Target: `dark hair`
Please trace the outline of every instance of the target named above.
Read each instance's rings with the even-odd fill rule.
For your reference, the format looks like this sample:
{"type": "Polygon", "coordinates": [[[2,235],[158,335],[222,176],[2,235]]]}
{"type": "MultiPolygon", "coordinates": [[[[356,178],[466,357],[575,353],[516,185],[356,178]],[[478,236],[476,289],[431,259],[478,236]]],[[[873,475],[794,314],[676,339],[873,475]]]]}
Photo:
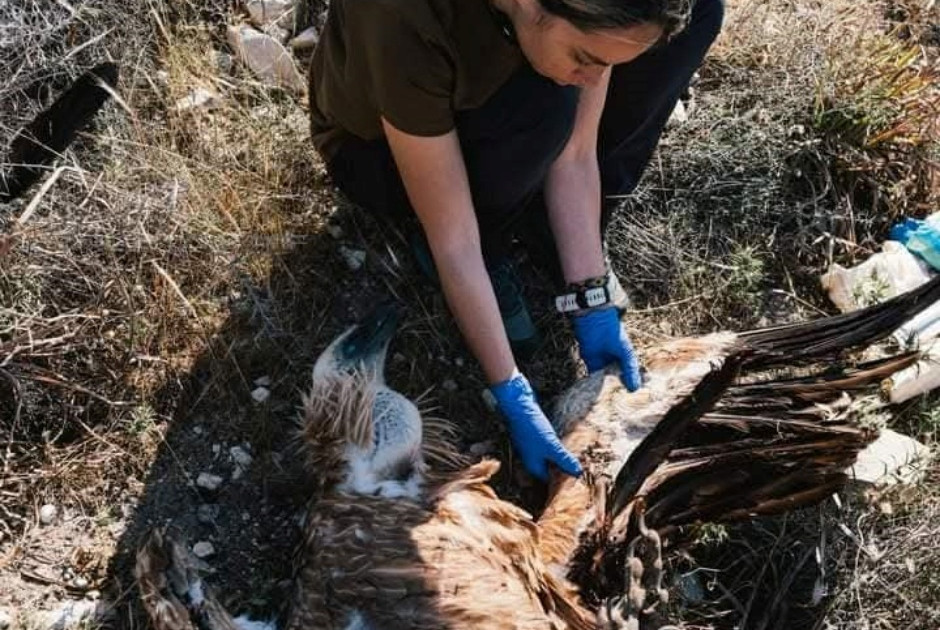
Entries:
{"type": "Polygon", "coordinates": [[[665,39],[679,33],[686,25],[691,8],[691,0],[538,0],[543,8],[548,12],[564,19],[583,31],[623,28],[643,23],[650,23],[662,26],[665,39]]]}

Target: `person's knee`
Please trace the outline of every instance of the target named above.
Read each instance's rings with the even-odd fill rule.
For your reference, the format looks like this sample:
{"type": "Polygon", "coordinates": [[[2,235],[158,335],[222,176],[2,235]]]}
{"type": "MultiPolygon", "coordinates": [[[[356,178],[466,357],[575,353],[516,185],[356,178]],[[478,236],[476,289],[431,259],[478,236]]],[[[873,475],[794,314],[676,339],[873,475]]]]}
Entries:
{"type": "Polygon", "coordinates": [[[688,29],[693,32],[695,36],[705,39],[709,44],[714,41],[721,29],[723,23],[725,10],[725,0],[696,0],[692,13],[691,19],[688,29]]]}

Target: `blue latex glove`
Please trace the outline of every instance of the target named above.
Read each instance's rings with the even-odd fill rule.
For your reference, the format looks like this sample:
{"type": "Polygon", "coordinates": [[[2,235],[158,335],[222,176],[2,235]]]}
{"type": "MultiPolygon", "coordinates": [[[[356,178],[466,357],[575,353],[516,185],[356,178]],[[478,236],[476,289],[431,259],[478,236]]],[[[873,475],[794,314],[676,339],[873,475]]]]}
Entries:
{"type": "Polygon", "coordinates": [[[633,347],[620,320],[618,310],[612,307],[589,311],[572,317],[575,335],[579,344],[581,357],[590,372],[600,370],[612,363],[618,363],[621,370],[621,379],[629,391],[635,391],[642,386],[638,361],[633,347]]]}
{"type": "Polygon", "coordinates": [[[491,386],[490,390],[496,400],[500,411],[506,419],[511,440],[527,471],[534,476],[544,481],[548,480],[548,464],[552,463],[565,473],[574,476],[580,476],[582,471],[579,461],[562,445],[553,428],[541,409],[529,382],[523,375],[517,372],[508,380],[491,386]]]}

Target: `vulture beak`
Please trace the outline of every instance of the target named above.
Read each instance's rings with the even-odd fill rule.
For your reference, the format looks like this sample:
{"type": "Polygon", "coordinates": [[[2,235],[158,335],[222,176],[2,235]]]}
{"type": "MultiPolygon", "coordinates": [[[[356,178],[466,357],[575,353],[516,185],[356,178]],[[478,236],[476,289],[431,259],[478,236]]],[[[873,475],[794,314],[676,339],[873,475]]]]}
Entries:
{"type": "Polygon", "coordinates": [[[339,350],[345,361],[359,365],[364,365],[367,370],[379,373],[384,365],[384,360],[389,345],[397,329],[400,319],[398,311],[390,304],[386,303],[378,306],[342,340],[339,350]]]}
{"type": "Polygon", "coordinates": [[[399,311],[390,303],[382,303],[360,322],[345,332],[331,344],[318,359],[314,368],[314,379],[347,374],[357,371],[372,375],[381,381],[384,380],[384,367],[387,351],[400,319],[399,311]]]}

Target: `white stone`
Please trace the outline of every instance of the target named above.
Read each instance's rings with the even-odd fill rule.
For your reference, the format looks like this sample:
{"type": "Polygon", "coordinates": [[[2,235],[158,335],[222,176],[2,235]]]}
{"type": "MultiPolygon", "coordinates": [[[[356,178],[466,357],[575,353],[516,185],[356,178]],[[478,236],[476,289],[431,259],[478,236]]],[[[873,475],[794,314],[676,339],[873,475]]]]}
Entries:
{"type": "Polygon", "coordinates": [[[301,32],[289,42],[290,47],[296,51],[307,50],[315,48],[319,41],[319,33],[315,27],[309,27],[301,32]]]}
{"type": "Polygon", "coordinates": [[[236,465],[242,468],[249,468],[252,463],[252,457],[247,450],[239,446],[234,446],[229,449],[229,453],[232,460],[236,465]]]}
{"type": "Polygon", "coordinates": [[[680,99],[676,104],[667,122],[668,125],[675,125],[687,122],[689,117],[685,105],[680,99]]]}
{"type": "Polygon", "coordinates": [[[859,453],[855,465],[850,468],[849,475],[857,480],[869,483],[889,485],[897,483],[914,483],[923,475],[924,465],[930,459],[930,448],[916,440],[888,429],[883,429],[878,439],[859,453]]]}
{"type": "Polygon", "coordinates": [[[0,609],[0,630],[7,630],[12,624],[13,619],[11,613],[5,609],[0,609]]]}
{"type": "Polygon", "coordinates": [[[291,34],[289,30],[283,28],[275,24],[270,24],[263,27],[263,32],[272,37],[282,44],[286,44],[290,38],[291,34]]]}
{"type": "Polygon", "coordinates": [[[73,586],[78,589],[85,589],[90,585],[87,579],[81,576],[77,576],[72,582],[73,586]]]}
{"type": "Polygon", "coordinates": [[[197,478],[196,485],[201,488],[210,491],[215,491],[220,487],[223,482],[223,478],[214,474],[203,472],[197,478]]]}
{"type": "Polygon", "coordinates": [[[212,544],[207,541],[200,541],[193,545],[192,551],[195,556],[201,559],[209,557],[215,554],[215,550],[212,544]]]}
{"type": "Polygon", "coordinates": [[[262,26],[273,23],[281,19],[294,9],[294,0],[250,0],[244,5],[253,23],[258,26],[262,26]]]}
{"type": "Polygon", "coordinates": [[[70,600],[62,603],[57,609],[46,614],[44,626],[51,630],[67,630],[87,624],[101,617],[101,612],[96,602],[86,600],[74,601],[70,600]]]}
{"type": "Polygon", "coordinates": [[[242,24],[228,27],[227,34],[228,42],[237,55],[261,81],[269,85],[282,87],[297,93],[305,93],[306,83],[289,51],[275,38],[242,24]]]}
{"type": "Polygon", "coordinates": [[[39,513],[40,522],[44,525],[49,525],[55,520],[58,514],[58,510],[55,505],[49,504],[41,506],[39,513]]]}
{"type": "Polygon", "coordinates": [[[254,401],[259,404],[266,402],[270,396],[270,390],[265,387],[257,387],[251,392],[251,396],[254,401]]]}
{"type": "Polygon", "coordinates": [[[197,87],[190,91],[188,95],[178,100],[175,105],[175,110],[178,112],[190,111],[196,109],[207,111],[211,111],[217,109],[221,104],[221,99],[218,94],[203,87],[197,87]]]}
{"type": "Polygon", "coordinates": [[[366,258],[366,252],[361,250],[349,248],[345,246],[340,246],[339,251],[349,269],[353,271],[358,271],[364,265],[366,258]]]}
{"type": "Polygon", "coordinates": [[[254,380],[254,385],[258,387],[270,387],[272,383],[270,376],[265,375],[254,380]]]}

